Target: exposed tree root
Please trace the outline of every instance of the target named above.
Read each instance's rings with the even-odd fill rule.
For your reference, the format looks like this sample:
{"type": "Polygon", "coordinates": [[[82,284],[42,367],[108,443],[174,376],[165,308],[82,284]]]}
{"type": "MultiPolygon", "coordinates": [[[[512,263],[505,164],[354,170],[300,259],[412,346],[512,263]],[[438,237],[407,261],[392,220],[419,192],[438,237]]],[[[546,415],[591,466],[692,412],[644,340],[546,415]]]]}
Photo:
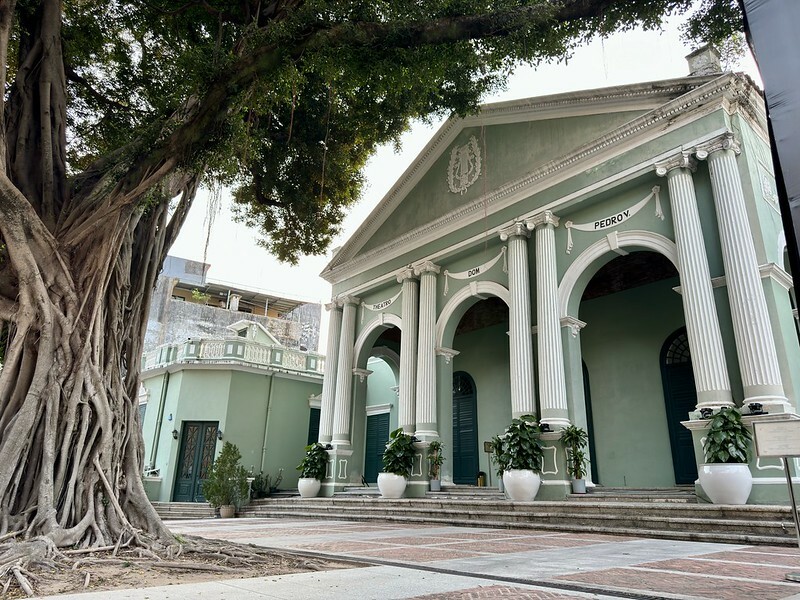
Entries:
{"type": "Polygon", "coordinates": [[[243,575],[256,576],[271,573],[281,573],[323,570],[330,567],[328,562],[322,559],[313,559],[251,545],[236,544],[226,541],[187,536],[174,545],[165,545],[140,534],[135,544],[133,535],[120,543],[92,548],[59,549],[45,537],[29,541],[6,540],[0,544],[0,598],[31,596],[39,593],[39,581],[72,578],[72,587],[77,590],[86,589],[92,584],[103,580],[102,574],[113,568],[144,573],[153,570],[174,572],[196,572],[234,577],[243,575]]]}

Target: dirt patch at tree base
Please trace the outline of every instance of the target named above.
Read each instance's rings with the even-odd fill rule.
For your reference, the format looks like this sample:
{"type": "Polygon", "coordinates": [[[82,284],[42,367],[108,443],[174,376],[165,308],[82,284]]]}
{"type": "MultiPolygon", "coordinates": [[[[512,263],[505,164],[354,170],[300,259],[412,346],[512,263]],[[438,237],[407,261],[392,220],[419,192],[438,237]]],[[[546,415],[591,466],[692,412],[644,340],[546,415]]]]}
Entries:
{"type": "MultiPolygon", "coordinates": [[[[347,561],[335,561],[227,542],[222,546],[195,550],[167,560],[156,560],[151,556],[143,556],[136,550],[119,551],[115,557],[110,550],[82,555],[69,563],[59,559],[54,565],[31,568],[25,571],[24,576],[37,596],[152,587],[234,579],[243,579],[339,569],[355,568],[361,566],[347,561]]],[[[0,600],[28,597],[13,574],[9,573],[0,583],[0,600]]]]}

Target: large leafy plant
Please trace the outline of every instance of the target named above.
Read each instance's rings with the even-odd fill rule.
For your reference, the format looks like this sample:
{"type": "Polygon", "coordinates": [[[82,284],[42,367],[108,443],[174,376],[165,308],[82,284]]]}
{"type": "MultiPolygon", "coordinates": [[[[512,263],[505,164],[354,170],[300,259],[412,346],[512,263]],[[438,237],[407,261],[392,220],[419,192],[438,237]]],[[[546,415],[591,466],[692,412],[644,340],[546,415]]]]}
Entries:
{"type": "Polygon", "coordinates": [[[300,478],[311,478],[321,480],[325,477],[329,456],[324,445],[319,443],[314,443],[306,446],[305,450],[306,454],[296,469],[301,472],[300,478]]]}
{"type": "Polygon", "coordinates": [[[501,437],[502,443],[502,449],[497,459],[503,471],[518,469],[525,469],[540,472],[542,467],[543,451],[540,439],[541,430],[533,415],[524,415],[518,418],[514,418],[501,437]]]}
{"type": "Polygon", "coordinates": [[[417,450],[413,447],[416,440],[412,435],[404,432],[401,427],[391,432],[390,437],[383,455],[383,466],[385,472],[402,476],[406,478],[410,477],[417,450]]]}
{"type": "Polygon", "coordinates": [[[576,479],[582,479],[586,476],[587,460],[586,454],[584,450],[588,443],[588,435],[586,431],[581,428],[574,425],[570,425],[561,431],[560,441],[564,444],[567,455],[567,470],[570,476],[576,479]]]}
{"type": "Polygon", "coordinates": [[[226,441],[220,454],[214,462],[202,487],[203,494],[207,501],[214,506],[234,505],[238,507],[245,503],[249,497],[248,473],[240,463],[241,455],[236,445],[226,441]]]}
{"type": "Polygon", "coordinates": [[[733,407],[723,407],[712,417],[706,436],[703,441],[704,454],[707,463],[744,463],[748,462],[749,446],[752,435],[743,422],[740,411],[733,407]]]}

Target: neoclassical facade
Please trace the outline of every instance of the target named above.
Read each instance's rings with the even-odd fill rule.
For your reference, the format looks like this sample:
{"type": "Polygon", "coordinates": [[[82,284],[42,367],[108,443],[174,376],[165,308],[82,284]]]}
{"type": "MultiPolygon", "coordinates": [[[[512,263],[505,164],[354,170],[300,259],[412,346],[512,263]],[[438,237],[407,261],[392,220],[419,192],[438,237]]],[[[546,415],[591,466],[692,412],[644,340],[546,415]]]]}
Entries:
{"type": "MultiPolygon", "coordinates": [[[[545,436],[546,453],[541,498],[562,498],[569,487],[557,431],[572,422],[589,430],[592,480],[600,486],[640,488],[695,484],[705,423],[699,409],[741,405],[748,422],[760,418],[789,418],[797,412],[800,378],[797,314],[785,253],[761,93],[747,77],[734,74],[712,74],[487,105],[475,116],[448,121],[322,273],[334,288],[321,406],[319,440],[333,447],[324,494],[374,477],[389,428],[401,427],[422,441],[410,493],[421,496],[428,482],[423,463],[425,442],[440,438],[445,447],[444,480],[474,484],[480,471],[495,479],[484,445],[516,416],[534,414],[553,431],[545,436]]],[[[782,502],[787,490],[779,462],[752,458],[755,483],[750,502],[782,502]]]]}

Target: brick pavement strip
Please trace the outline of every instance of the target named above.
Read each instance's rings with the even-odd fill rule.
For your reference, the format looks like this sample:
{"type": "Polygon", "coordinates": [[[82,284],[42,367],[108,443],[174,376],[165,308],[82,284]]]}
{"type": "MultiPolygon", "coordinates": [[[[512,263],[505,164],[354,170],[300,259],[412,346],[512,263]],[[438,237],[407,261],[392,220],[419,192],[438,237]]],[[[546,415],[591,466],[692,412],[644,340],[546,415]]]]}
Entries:
{"type": "Polygon", "coordinates": [[[786,568],[800,569],[800,559],[795,556],[790,556],[786,555],[782,556],[778,553],[769,554],[757,552],[751,552],[749,548],[746,550],[737,550],[720,552],[702,555],[702,558],[709,559],[723,560],[746,564],[746,563],[767,564],[774,565],[780,560],[780,565],[786,565],[786,568]]]}
{"type": "MultiPolygon", "coordinates": [[[[737,564],[715,560],[708,560],[703,557],[696,557],[688,559],[676,559],[640,564],[636,567],[656,570],[679,571],[697,574],[711,574],[721,576],[739,577],[761,581],[784,581],[788,568],[777,566],[737,564]]],[[[797,591],[800,592],[800,584],[797,591]]]]}
{"type": "Polygon", "coordinates": [[[486,555],[481,553],[444,549],[440,547],[422,546],[400,546],[398,547],[379,551],[375,550],[351,552],[351,554],[359,556],[412,563],[422,563],[456,559],[472,558],[486,555]]]}
{"type": "Polygon", "coordinates": [[[752,600],[783,600],[793,597],[800,591],[800,587],[787,584],[747,581],[737,578],[716,577],[679,573],[668,573],[661,571],[652,571],[636,568],[615,568],[600,571],[562,576],[552,579],[556,581],[567,581],[584,583],[596,586],[645,592],[657,592],[690,595],[694,597],[712,598],[716,600],[741,600],[745,598],[752,600]]]}
{"type": "Polygon", "coordinates": [[[568,596],[550,591],[529,589],[497,585],[495,586],[484,586],[457,591],[420,596],[415,597],[409,600],[476,600],[500,598],[511,600],[576,600],[574,595],[568,596]]]}

